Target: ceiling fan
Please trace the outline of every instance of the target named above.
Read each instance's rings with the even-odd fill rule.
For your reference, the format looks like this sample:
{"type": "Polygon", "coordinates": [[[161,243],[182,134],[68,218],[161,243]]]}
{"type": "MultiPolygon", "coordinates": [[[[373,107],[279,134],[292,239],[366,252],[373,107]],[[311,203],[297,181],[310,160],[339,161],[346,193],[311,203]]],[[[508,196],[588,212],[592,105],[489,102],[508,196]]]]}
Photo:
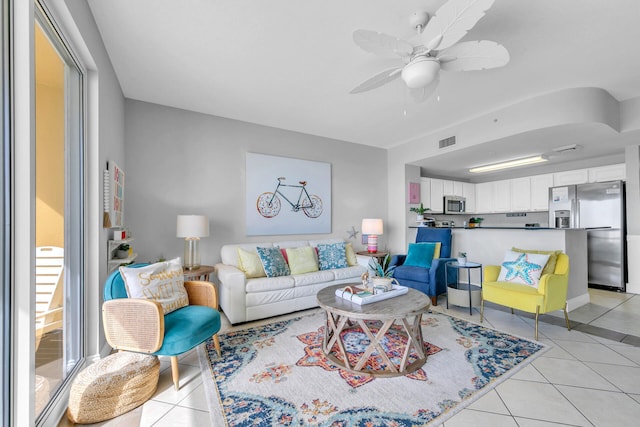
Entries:
{"type": "Polygon", "coordinates": [[[416,46],[405,40],[389,35],[368,30],[356,30],[353,35],[354,42],[365,51],[383,56],[398,56],[403,60],[404,65],[384,70],[365,81],[349,92],[355,94],[372,90],[401,77],[408,88],[413,99],[417,102],[422,102],[434,92],[439,82],[439,71],[462,71],[479,70],[500,67],[506,65],[510,59],[508,51],[501,45],[492,41],[472,41],[457,43],[484,15],[495,0],[450,0],[437,10],[436,14],[431,18],[427,12],[415,12],[410,19],[411,24],[417,31],[422,43],[416,46]]]}

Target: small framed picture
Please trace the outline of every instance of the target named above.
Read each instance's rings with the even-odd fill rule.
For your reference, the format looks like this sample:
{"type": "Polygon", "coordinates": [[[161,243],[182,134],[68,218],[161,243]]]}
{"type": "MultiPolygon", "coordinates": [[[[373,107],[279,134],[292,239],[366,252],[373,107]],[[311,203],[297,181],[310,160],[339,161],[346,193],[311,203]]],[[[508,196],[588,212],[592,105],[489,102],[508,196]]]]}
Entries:
{"type": "Polygon", "coordinates": [[[408,203],[411,204],[416,204],[420,203],[420,183],[412,182],[409,183],[408,194],[408,203]]]}
{"type": "Polygon", "coordinates": [[[366,234],[361,234],[361,244],[366,245],[367,245],[368,241],[368,235],[366,234]]]}

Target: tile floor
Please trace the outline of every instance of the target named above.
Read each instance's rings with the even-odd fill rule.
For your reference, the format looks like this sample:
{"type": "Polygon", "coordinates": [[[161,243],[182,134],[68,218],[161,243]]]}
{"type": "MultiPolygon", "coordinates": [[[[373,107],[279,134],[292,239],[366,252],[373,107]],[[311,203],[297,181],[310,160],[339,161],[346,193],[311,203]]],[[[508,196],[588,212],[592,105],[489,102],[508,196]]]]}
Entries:
{"type": "MultiPolygon", "coordinates": [[[[637,426],[640,419],[640,295],[622,294],[606,291],[590,289],[591,303],[569,313],[574,329],[567,331],[561,313],[541,316],[539,336],[541,342],[553,347],[518,373],[447,421],[443,427],[473,426],[497,427],[502,426],[539,427],[558,425],[565,426],[637,426]]],[[[103,427],[146,426],[193,426],[202,427],[211,425],[196,352],[192,351],[180,358],[180,391],[173,391],[169,361],[161,359],[162,369],[157,391],[153,398],[141,407],[113,420],[95,425],[103,427]]],[[[485,306],[485,325],[527,338],[533,338],[534,322],[532,317],[518,312],[514,315],[501,307],[485,306]]],[[[479,313],[476,308],[470,317],[467,309],[451,306],[448,311],[445,306],[445,299],[441,298],[435,310],[479,322],[479,313]]],[[[225,319],[222,332],[233,329],[225,319]]],[[[59,427],[66,427],[71,425],[65,418],[60,422],[59,427]]],[[[213,426],[221,426],[225,423],[221,420],[213,426]]]]}

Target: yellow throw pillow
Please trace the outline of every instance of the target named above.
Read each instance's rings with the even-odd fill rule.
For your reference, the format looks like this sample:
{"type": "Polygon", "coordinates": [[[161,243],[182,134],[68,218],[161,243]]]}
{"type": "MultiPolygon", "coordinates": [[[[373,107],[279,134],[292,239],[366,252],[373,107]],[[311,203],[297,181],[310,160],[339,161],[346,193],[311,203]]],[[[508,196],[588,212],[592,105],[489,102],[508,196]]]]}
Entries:
{"type": "Polygon", "coordinates": [[[240,270],[242,270],[247,278],[251,278],[266,277],[261,261],[257,253],[248,251],[238,247],[239,266],[240,270]]]}
{"type": "Polygon", "coordinates": [[[355,252],[351,243],[347,243],[345,247],[346,255],[347,262],[348,266],[354,266],[358,265],[357,258],[355,252]]]}
{"type": "Polygon", "coordinates": [[[165,315],[182,307],[189,305],[188,295],[184,287],[184,277],[180,258],[176,258],[168,261],[156,263],[146,266],[137,268],[131,267],[120,267],[119,270],[125,284],[127,295],[131,298],[141,298],[153,300],[161,304],[163,311],[165,315]]]}
{"type": "Polygon", "coordinates": [[[534,250],[530,250],[520,249],[513,246],[512,251],[522,253],[542,254],[549,255],[549,259],[546,264],[542,271],[542,275],[549,274],[554,274],[557,261],[558,255],[563,252],[560,250],[552,251],[534,250]]]}
{"type": "Polygon", "coordinates": [[[302,246],[304,247],[292,248],[286,248],[288,262],[291,274],[300,274],[318,271],[318,264],[314,248],[310,246],[302,246]]]}

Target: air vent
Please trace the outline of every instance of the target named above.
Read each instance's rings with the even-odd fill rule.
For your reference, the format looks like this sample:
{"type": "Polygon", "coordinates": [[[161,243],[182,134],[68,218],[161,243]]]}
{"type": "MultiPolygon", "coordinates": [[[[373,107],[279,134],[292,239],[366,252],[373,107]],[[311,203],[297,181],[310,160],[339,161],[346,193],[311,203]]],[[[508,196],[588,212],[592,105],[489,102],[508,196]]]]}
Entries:
{"type": "Polygon", "coordinates": [[[439,141],[439,148],[441,149],[450,146],[454,145],[456,142],[456,137],[454,136],[450,136],[452,137],[445,138],[439,141]]]}

